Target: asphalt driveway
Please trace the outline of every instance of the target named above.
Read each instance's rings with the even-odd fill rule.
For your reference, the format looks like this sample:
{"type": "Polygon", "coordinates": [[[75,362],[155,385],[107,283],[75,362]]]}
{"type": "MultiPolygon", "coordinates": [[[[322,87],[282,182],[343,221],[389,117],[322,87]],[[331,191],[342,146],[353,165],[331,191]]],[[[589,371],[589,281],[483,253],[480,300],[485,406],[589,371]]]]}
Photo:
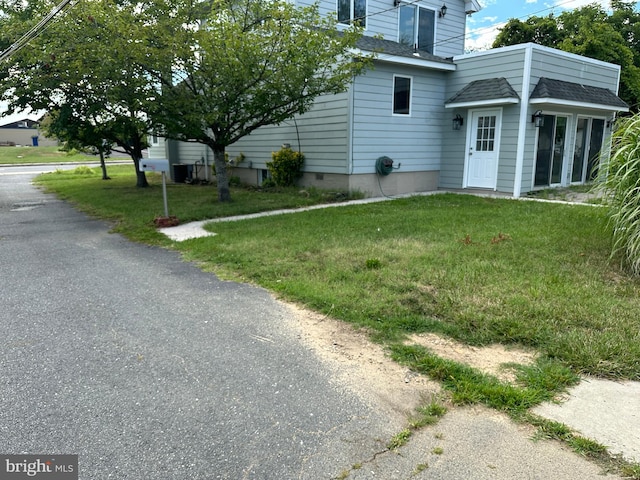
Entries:
{"type": "Polygon", "coordinates": [[[222,282],[184,262],[173,252],[134,244],[108,232],[108,225],[94,221],[53,197],[43,195],[28,185],[29,176],[3,177],[0,205],[0,277],[2,281],[2,306],[0,313],[2,385],[0,389],[0,453],[79,453],[81,479],[127,478],[182,479],[239,478],[326,478],[373,448],[388,426],[355,397],[347,397],[331,385],[327,372],[282,324],[285,310],[264,291],[242,284],[222,282]]]}

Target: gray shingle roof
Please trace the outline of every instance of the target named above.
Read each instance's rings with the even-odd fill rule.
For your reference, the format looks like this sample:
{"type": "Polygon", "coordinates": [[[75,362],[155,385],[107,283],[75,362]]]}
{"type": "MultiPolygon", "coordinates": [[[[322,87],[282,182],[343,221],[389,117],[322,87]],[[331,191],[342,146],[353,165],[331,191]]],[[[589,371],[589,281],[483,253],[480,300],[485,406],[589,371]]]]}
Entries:
{"type": "Polygon", "coordinates": [[[414,48],[397,42],[377,38],[369,36],[362,36],[357,43],[357,47],[365,51],[378,53],[381,56],[386,54],[389,55],[414,58],[451,65],[453,65],[453,60],[437,56],[429,53],[423,50],[414,50],[414,48]]]}
{"type": "Polygon", "coordinates": [[[520,100],[520,97],[505,78],[490,78],[492,79],[477,80],[470,83],[445,102],[446,104],[457,103],[462,103],[505,99],[515,99],[520,100]]]}
{"type": "Polygon", "coordinates": [[[548,98],[569,101],[602,105],[624,108],[630,108],[626,103],[611,91],[607,89],[558,80],[551,79],[542,77],[539,81],[531,95],[530,99],[539,98],[548,98]]]}

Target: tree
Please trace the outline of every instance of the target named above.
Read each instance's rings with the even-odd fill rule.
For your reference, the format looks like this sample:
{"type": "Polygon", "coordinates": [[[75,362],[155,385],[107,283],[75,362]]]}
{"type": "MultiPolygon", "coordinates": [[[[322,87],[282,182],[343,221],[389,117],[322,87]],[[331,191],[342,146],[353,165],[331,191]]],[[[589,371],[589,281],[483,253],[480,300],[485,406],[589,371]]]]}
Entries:
{"type": "MultiPolygon", "coordinates": [[[[99,124],[104,137],[130,154],[137,168],[150,129],[169,138],[203,143],[213,150],[219,201],[228,201],[230,196],[225,159],[225,148],[261,126],[278,123],[309,110],[318,96],[342,92],[366,66],[365,58],[355,61],[351,53],[362,31],[356,26],[339,31],[336,19],[320,15],[318,6],[299,8],[284,0],[150,0],[146,2],[131,0],[84,0],[49,27],[46,36],[39,37],[13,57],[3,70],[12,74],[0,81],[0,89],[13,109],[27,108],[62,111],[75,122],[99,124]]],[[[25,0],[8,13],[24,31],[54,7],[50,0],[25,0]]],[[[138,171],[138,186],[146,186],[145,174],[138,171]]]]}
{"type": "Polygon", "coordinates": [[[213,152],[219,201],[231,200],[225,160],[225,148],[262,126],[276,124],[309,110],[318,96],[343,92],[349,84],[367,65],[366,59],[354,59],[350,52],[361,33],[357,25],[339,32],[335,18],[321,17],[317,5],[302,8],[296,7],[286,0],[214,0],[193,5],[167,1],[155,4],[152,12],[139,11],[133,24],[141,27],[137,38],[144,38],[145,49],[133,49],[131,61],[142,67],[157,84],[159,95],[148,113],[163,136],[184,141],[195,141],[208,146],[213,152]]]}
{"type": "Polygon", "coordinates": [[[640,35],[639,14],[634,11],[634,4],[620,0],[612,0],[613,13],[609,15],[604,9],[595,4],[564,12],[558,16],[551,14],[547,17],[531,17],[524,22],[512,18],[500,32],[493,44],[493,48],[521,43],[531,42],[550,47],[621,65],[620,97],[624,100],[635,110],[640,106],[640,35]]]}
{"type": "Polygon", "coordinates": [[[525,43],[535,43],[540,45],[552,47],[558,44],[562,37],[555,18],[552,14],[547,17],[541,17],[533,16],[524,21],[517,19],[510,19],[501,29],[492,46],[494,48],[525,43]]]}
{"type": "Polygon", "coordinates": [[[40,126],[48,137],[54,137],[61,141],[63,141],[67,149],[85,149],[88,147],[95,153],[99,154],[103,180],[109,180],[105,160],[105,156],[110,154],[111,150],[111,144],[105,139],[105,135],[107,128],[99,122],[85,119],[74,116],[74,110],[65,104],[61,107],[47,113],[40,126]]]}
{"type": "MultiPolygon", "coordinates": [[[[156,93],[142,71],[126,62],[119,46],[124,36],[115,21],[119,7],[100,2],[88,1],[77,5],[48,25],[46,33],[34,39],[1,66],[5,75],[0,75],[0,91],[3,99],[9,103],[9,111],[18,111],[26,109],[52,111],[57,122],[50,125],[65,139],[77,145],[96,146],[96,134],[131,156],[137,173],[137,187],[148,187],[145,173],[138,170],[138,163],[147,144],[147,134],[150,130],[150,122],[144,110],[149,98],[156,93]],[[66,127],[61,122],[70,122],[66,127]]],[[[17,32],[26,31],[55,6],[48,0],[31,0],[25,3],[17,2],[13,10],[8,7],[3,9],[7,18],[11,19],[12,33],[15,38],[17,32]]]]}

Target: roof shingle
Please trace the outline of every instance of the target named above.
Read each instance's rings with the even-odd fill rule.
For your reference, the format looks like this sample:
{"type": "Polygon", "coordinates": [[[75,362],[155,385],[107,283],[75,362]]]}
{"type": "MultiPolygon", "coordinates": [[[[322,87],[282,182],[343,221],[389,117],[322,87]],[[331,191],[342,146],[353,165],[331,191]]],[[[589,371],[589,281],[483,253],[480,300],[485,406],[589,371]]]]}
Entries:
{"type": "Polygon", "coordinates": [[[392,41],[369,36],[362,36],[357,42],[357,47],[365,51],[389,55],[414,58],[451,65],[453,65],[453,60],[440,57],[419,49],[415,49],[407,45],[392,41]]]}
{"type": "Polygon", "coordinates": [[[521,100],[517,93],[505,78],[490,78],[492,79],[477,80],[470,83],[445,102],[446,104],[457,103],[477,102],[482,101],[505,99],[514,99],[521,100]]]}
{"type": "Polygon", "coordinates": [[[551,79],[542,77],[539,81],[532,93],[530,98],[549,98],[561,100],[602,105],[624,108],[629,108],[629,106],[609,89],[596,87],[558,80],[551,79]]]}

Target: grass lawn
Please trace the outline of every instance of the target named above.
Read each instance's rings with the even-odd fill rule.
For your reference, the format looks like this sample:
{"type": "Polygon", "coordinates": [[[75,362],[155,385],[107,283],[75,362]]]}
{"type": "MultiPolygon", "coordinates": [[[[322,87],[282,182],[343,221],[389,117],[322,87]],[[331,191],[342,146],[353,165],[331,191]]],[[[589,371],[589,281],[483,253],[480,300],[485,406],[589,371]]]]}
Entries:
{"type": "MultiPolygon", "coordinates": [[[[132,168],[110,168],[111,182],[100,181],[98,172],[92,175],[62,173],[43,176],[39,182],[93,214],[117,221],[116,230],[134,239],[180,249],[186,258],[223,277],[256,283],[285,298],[367,330],[374,341],[385,344],[395,359],[442,381],[457,403],[481,403],[518,415],[576,381],[578,373],[610,378],[640,380],[640,280],[627,275],[609,256],[610,244],[603,207],[482,198],[464,195],[441,194],[209,225],[218,235],[174,244],[154,231],[151,220],[163,211],[159,177],[150,177],[152,189],[135,189],[132,168]],[[409,334],[432,331],[473,345],[500,344],[531,347],[541,354],[535,365],[519,369],[518,385],[510,385],[457,363],[437,358],[425,348],[403,342],[409,334]]],[[[280,194],[234,189],[230,205],[216,204],[214,187],[175,185],[168,187],[169,211],[185,221],[321,202],[323,195],[301,195],[295,190],[280,194]]]]}
{"type": "MultiPolygon", "coordinates": [[[[376,340],[392,344],[413,332],[437,332],[474,345],[497,343],[530,346],[577,373],[612,378],[640,380],[640,281],[625,274],[609,257],[610,244],[602,208],[444,194],[233,222],[209,225],[219,235],[175,244],[189,258],[224,276],[257,283],[287,298],[369,330],[376,340]]],[[[132,166],[109,167],[110,181],[102,181],[97,168],[87,173],[61,172],[41,176],[39,182],[90,213],[116,222],[114,229],[136,240],[167,246],[172,243],[154,229],[152,220],[163,213],[160,175],[149,174],[150,189],[136,189],[132,166]]],[[[311,195],[293,190],[283,194],[237,189],[232,192],[233,201],[224,205],[215,202],[215,186],[168,185],[169,211],[183,222],[320,203],[323,199],[321,192],[311,195]]]]}
{"type": "Polygon", "coordinates": [[[70,154],[60,151],[58,147],[46,147],[42,146],[38,147],[25,146],[17,147],[6,147],[4,146],[0,148],[0,164],[14,164],[37,163],[50,163],[73,162],[85,162],[89,159],[96,161],[97,157],[89,157],[81,153],[70,154]]]}

